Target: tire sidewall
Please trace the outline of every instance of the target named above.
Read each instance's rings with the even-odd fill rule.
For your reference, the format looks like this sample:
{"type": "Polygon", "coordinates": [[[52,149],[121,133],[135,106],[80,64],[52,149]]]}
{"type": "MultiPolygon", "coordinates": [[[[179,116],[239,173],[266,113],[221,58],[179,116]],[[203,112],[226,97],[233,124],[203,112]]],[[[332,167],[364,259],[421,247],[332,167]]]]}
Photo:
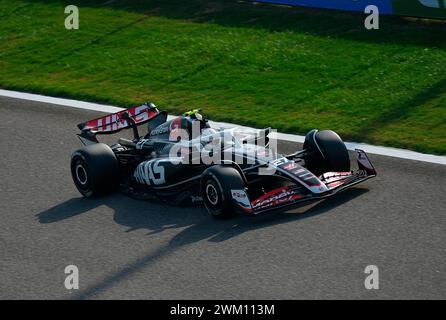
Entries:
{"type": "Polygon", "coordinates": [[[72,177],[76,187],[83,196],[88,197],[93,197],[107,194],[118,188],[120,177],[120,172],[119,163],[114,153],[108,145],[104,144],[96,144],[94,145],[86,146],[74,152],[71,159],[71,169],[72,177]],[[87,184],[82,184],[79,180],[76,173],[76,167],[81,164],[87,176],[87,184]]]}
{"type": "Polygon", "coordinates": [[[205,206],[212,216],[218,217],[221,216],[225,206],[226,197],[225,197],[223,188],[217,177],[214,174],[210,173],[204,178],[203,189],[203,199],[205,206]],[[216,190],[217,194],[217,203],[213,204],[209,201],[208,188],[209,184],[216,190]]]}
{"type": "Polygon", "coordinates": [[[93,197],[93,184],[94,182],[92,178],[91,171],[84,156],[80,153],[76,153],[73,157],[71,168],[72,177],[75,184],[80,193],[86,197],[93,197]],[[79,180],[77,176],[76,170],[79,165],[83,167],[86,173],[86,177],[87,181],[86,184],[82,184],[79,180]]]}
{"type": "Polygon", "coordinates": [[[201,193],[205,207],[212,216],[218,218],[228,218],[234,216],[236,213],[236,207],[232,198],[231,190],[236,189],[238,190],[245,189],[245,184],[239,172],[231,166],[216,165],[207,169],[202,176],[201,187],[201,193]],[[217,190],[218,196],[218,202],[214,205],[208,200],[207,187],[210,183],[217,190]]]}

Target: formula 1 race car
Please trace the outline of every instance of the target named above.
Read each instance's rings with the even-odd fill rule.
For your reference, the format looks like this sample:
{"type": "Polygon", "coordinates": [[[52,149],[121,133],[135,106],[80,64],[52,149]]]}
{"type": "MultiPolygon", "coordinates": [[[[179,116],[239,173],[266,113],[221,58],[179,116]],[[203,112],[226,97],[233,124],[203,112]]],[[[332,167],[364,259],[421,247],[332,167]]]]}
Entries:
{"type": "Polygon", "coordinates": [[[166,112],[158,110],[154,104],[147,103],[77,125],[82,132],[78,135],[84,146],[72,153],[71,166],[72,177],[77,188],[84,197],[92,197],[106,194],[118,189],[122,192],[139,199],[164,201],[173,205],[203,203],[213,217],[228,217],[239,211],[254,215],[287,206],[295,205],[308,201],[326,198],[375,176],[376,172],[364,151],[356,150],[358,170],[352,171],[348,152],[342,140],[335,132],[312,130],[306,136],[303,149],[289,155],[278,154],[274,148],[270,129],[250,130],[240,128],[222,129],[211,128],[209,121],[200,114],[200,110],[193,110],[181,116],[169,119],[166,112]],[[120,138],[117,144],[109,146],[96,140],[98,135],[117,133],[123,129],[133,129],[133,139],[120,138]],[[138,129],[145,124],[148,132],[141,136],[138,129]]]}

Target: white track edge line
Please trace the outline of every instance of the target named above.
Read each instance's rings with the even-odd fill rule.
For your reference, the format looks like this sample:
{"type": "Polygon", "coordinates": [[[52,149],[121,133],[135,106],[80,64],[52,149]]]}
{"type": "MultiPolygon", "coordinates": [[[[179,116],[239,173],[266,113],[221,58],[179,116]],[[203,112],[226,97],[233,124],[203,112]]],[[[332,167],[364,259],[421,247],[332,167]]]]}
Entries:
{"type": "MultiPolygon", "coordinates": [[[[119,107],[99,104],[68,99],[51,97],[40,95],[0,89],[0,96],[46,103],[56,105],[81,109],[109,113],[113,113],[123,110],[119,107]]],[[[421,153],[409,150],[388,147],[376,146],[362,143],[346,142],[346,145],[349,150],[361,149],[368,153],[410,160],[419,161],[437,164],[446,165],[446,156],[441,156],[421,153]]],[[[281,133],[277,133],[276,136],[278,140],[290,141],[291,142],[303,143],[305,138],[304,136],[281,133]]],[[[228,123],[211,121],[211,125],[218,127],[227,128],[238,126],[239,125],[228,123]]]]}

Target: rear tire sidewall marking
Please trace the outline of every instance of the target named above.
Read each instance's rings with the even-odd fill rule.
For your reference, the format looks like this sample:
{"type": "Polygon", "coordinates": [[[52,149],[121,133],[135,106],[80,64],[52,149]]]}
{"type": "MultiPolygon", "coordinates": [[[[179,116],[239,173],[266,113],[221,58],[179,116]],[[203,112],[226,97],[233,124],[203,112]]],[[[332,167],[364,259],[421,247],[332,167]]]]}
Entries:
{"type": "Polygon", "coordinates": [[[80,185],[85,186],[88,184],[88,175],[83,163],[79,161],[75,164],[75,172],[78,183],[80,183],[80,185]]]}
{"type": "Polygon", "coordinates": [[[72,170],[72,175],[75,182],[75,184],[78,189],[84,196],[89,197],[93,194],[92,190],[91,189],[92,183],[91,179],[90,170],[88,166],[87,167],[86,159],[81,155],[76,155],[74,159],[72,170]],[[77,170],[80,166],[85,171],[86,177],[85,183],[82,183],[78,177],[77,170]]]}

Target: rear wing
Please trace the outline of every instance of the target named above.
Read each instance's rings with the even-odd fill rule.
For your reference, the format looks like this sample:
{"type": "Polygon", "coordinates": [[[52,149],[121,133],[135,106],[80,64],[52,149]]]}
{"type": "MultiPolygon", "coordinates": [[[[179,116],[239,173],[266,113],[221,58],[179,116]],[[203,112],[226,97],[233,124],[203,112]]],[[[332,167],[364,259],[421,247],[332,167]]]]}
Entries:
{"type": "Polygon", "coordinates": [[[159,111],[154,104],[150,103],[144,105],[128,108],[113,114],[111,114],[79,124],[78,127],[81,131],[81,134],[77,134],[84,144],[98,143],[96,136],[98,134],[114,134],[124,129],[133,128],[148,122],[162,112],[159,111]]]}

